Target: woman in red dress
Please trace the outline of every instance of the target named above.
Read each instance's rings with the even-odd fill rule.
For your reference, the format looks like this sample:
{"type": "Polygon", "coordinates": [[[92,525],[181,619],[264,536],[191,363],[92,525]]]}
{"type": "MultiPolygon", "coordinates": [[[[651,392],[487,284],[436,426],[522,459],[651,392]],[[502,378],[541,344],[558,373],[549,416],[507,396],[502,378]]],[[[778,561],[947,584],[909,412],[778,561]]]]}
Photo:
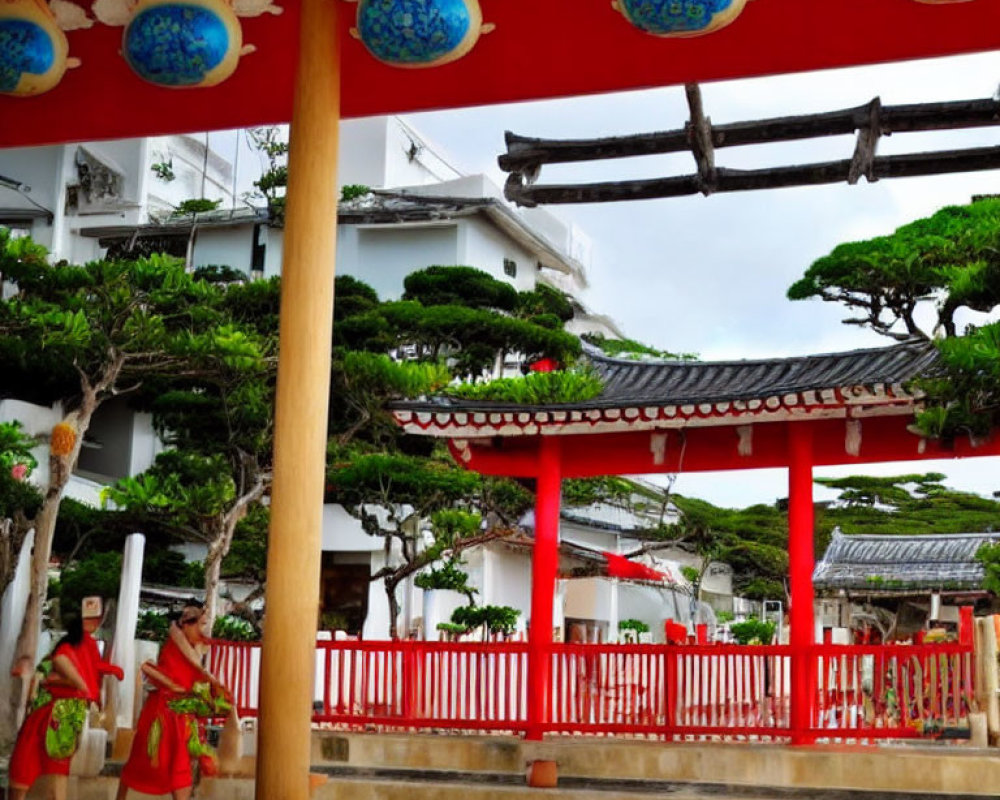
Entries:
{"type": "Polygon", "coordinates": [[[225,690],[215,677],[203,668],[196,648],[210,641],[204,632],[205,616],[201,605],[190,601],[182,611],[179,621],[171,624],[169,637],[162,647],[156,664],[146,661],[141,671],[153,685],[140,714],[129,758],[123,769],[116,800],[125,800],[129,789],[152,795],[171,794],[174,800],[188,800],[192,790],[192,757],[200,759],[203,771],[211,771],[215,754],[201,740],[197,717],[222,714],[228,707],[224,698],[225,690]]]}
{"type": "Polygon", "coordinates": [[[54,776],[49,795],[55,800],[65,797],[71,759],[78,746],[89,703],[99,703],[101,681],[104,675],[110,674],[121,680],[123,676],[120,668],[101,660],[97,646],[91,634],[99,624],[100,612],[96,615],[82,619],[78,616],[69,621],[66,634],[39,667],[42,676],[29,713],[20,729],[10,761],[9,779],[11,787],[11,800],[23,800],[32,785],[42,775],[54,776]]]}

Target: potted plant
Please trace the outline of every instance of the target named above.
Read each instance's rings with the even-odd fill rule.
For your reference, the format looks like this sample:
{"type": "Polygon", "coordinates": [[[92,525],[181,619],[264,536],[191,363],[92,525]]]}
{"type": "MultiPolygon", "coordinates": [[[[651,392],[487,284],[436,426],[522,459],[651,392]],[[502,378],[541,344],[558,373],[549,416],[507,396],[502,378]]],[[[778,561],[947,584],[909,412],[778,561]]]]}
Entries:
{"type": "Polygon", "coordinates": [[[638,643],[640,634],[648,633],[650,629],[649,625],[636,619],[619,620],[618,627],[620,641],[627,643],[638,643]]]}

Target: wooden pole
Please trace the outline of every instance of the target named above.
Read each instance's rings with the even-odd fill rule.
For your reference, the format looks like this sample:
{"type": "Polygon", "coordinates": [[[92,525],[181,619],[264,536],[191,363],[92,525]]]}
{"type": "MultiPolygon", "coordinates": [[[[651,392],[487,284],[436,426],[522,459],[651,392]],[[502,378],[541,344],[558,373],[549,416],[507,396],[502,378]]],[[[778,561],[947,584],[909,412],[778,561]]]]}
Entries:
{"type": "Polygon", "coordinates": [[[541,438],[536,492],[534,546],[533,554],[531,612],[529,633],[527,709],[528,719],[527,739],[541,741],[544,731],[542,726],[548,719],[554,593],[558,564],[559,524],[561,480],[560,445],[558,437],[548,436],[541,438]]]}
{"type": "Polygon", "coordinates": [[[791,676],[791,705],[790,712],[793,744],[805,744],[814,740],[809,732],[812,726],[813,688],[815,677],[811,648],[815,641],[812,574],[814,567],[812,473],[812,431],[808,423],[789,423],[789,564],[791,601],[790,614],[791,676]]]}
{"type": "Polygon", "coordinates": [[[310,738],[320,572],[320,553],[331,348],[336,237],[338,128],[340,108],[340,71],[336,13],[341,4],[332,0],[302,0],[297,81],[291,128],[281,293],[280,344],[275,422],[274,465],[260,696],[260,720],[256,782],[257,800],[307,800],[309,792],[310,738]]]}

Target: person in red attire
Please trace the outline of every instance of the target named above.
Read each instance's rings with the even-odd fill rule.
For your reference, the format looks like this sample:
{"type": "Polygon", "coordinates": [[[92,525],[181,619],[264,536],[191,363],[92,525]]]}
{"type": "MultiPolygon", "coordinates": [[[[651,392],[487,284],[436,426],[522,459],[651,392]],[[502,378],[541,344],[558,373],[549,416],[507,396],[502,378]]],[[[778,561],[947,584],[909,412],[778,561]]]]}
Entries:
{"type": "Polygon", "coordinates": [[[120,680],[124,677],[121,669],[102,660],[92,634],[100,624],[101,614],[100,598],[84,598],[83,615],[67,615],[67,633],[38,668],[41,675],[29,713],[20,729],[10,761],[9,779],[11,788],[11,800],[23,800],[36,780],[43,775],[53,776],[50,786],[50,797],[54,800],[65,798],[71,759],[78,746],[89,703],[99,703],[102,678],[109,674],[120,680]]]}
{"type": "Polygon", "coordinates": [[[197,717],[223,714],[228,708],[225,688],[203,666],[197,648],[210,642],[204,630],[206,619],[201,604],[189,600],[177,622],[171,623],[169,637],[162,647],[156,664],[148,661],[142,665],[142,672],[152,686],[141,711],[129,757],[123,769],[116,800],[125,800],[129,789],[152,795],[171,794],[174,800],[189,800],[193,783],[193,757],[199,759],[204,774],[212,771],[214,754],[201,740],[197,717]]]}

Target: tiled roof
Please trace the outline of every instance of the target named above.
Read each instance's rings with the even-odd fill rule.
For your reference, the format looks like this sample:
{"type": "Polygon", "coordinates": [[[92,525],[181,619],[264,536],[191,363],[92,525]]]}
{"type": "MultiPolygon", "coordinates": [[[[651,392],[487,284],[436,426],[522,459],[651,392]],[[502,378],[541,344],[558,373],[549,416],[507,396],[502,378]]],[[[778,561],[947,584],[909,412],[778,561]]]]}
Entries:
{"type": "Polygon", "coordinates": [[[600,432],[619,429],[649,429],[777,420],[810,416],[862,417],[874,408],[880,413],[912,414],[915,397],[903,386],[914,377],[932,371],[939,357],[933,343],[918,341],[881,348],[791,358],[716,362],[674,361],[635,361],[611,358],[588,349],[588,358],[605,383],[602,393],[592,400],[571,404],[543,406],[528,406],[440,397],[392,404],[398,422],[411,432],[453,437],[491,435],[531,435],[544,428],[559,428],[566,432],[600,432]]]}
{"type": "Polygon", "coordinates": [[[822,559],[816,566],[813,578],[816,590],[849,590],[879,593],[918,589],[958,590],[981,589],[984,573],[983,567],[975,558],[976,551],[985,543],[1000,542],[1000,533],[973,533],[907,536],[883,535],[844,535],[835,529],[832,541],[822,559]]]}
{"type": "Polygon", "coordinates": [[[935,363],[938,353],[932,344],[920,341],[882,348],[788,358],[714,362],[683,361],[667,362],[647,362],[608,358],[600,354],[587,353],[605,384],[604,392],[592,402],[596,406],[656,403],[697,404],[758,398],[849,387],[901,384],[913,378],[935,363]]]}

